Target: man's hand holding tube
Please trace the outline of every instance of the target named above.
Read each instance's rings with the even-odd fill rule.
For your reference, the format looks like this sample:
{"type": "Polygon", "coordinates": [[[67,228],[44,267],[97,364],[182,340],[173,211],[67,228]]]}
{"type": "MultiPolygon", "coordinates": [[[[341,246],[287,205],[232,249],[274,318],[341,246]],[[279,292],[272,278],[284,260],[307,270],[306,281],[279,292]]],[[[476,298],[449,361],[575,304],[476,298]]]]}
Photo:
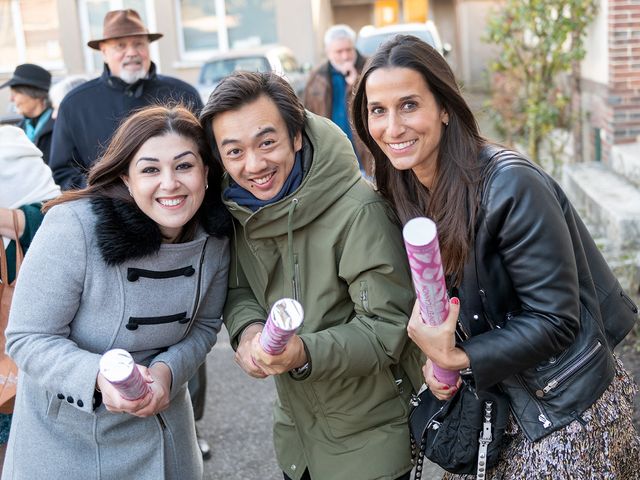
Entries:
{"type": "Polygon", "coordinates": [[[254,336],[251,342],[251,354],[256,365],[267,375],[275,375],[284,373],[296,368],[301,367],[307,363],[308,359],[304,348],[304,344],[299,336],[294,334],[289,340],[283,352],[278,355],[270,355],[264,351],[259,341],[260,335],[254,336]]]}
{"type": "Polygon", "coordinates": [[[264,378],[268,376],[253,360],[252,355],[252,343],[254,339],[258,339],[264,327],[264,323],[255,323],[246,327],[242,332],[234,358],[235,362],[250,376],[257,378],[264,378]]]}

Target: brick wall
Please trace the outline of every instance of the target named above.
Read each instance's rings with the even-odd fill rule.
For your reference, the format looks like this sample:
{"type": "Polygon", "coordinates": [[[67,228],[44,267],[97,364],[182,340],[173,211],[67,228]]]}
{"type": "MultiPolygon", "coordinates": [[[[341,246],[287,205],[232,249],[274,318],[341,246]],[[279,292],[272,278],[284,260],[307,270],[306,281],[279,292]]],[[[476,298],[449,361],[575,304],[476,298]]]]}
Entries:
{"type": "Polygon", "coordinates": [[[610,107],[609,127],[607,131],[607,138],[614,144],[634,143],[640,140],[640,0],[609,0],[608,5],[609,78],[609,88],[608,103],[610,107]]]}

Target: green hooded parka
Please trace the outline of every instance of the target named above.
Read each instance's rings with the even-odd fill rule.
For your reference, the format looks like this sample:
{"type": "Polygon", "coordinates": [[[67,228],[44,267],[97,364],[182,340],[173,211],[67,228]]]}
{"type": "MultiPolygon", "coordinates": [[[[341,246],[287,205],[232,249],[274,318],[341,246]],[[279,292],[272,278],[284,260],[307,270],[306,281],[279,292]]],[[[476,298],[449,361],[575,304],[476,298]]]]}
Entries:
{"type": "MultiPolygon", "coordinates": [[[[264,322],[273,303],[283,297],[295,298],[304,306],[305,318],[299,333],[310,357],[311,371],[306,378],[297,381],[290,373],[275,376],[278,397],[274,409],[274,442],[279,465],[288,476],[296,480],[308,469],[313,480],[395,479],[411,469],[410,442],[407,422],[409,394],[422,383],[421,368],[424,358],[407,336],[406,327],[414,301],[409,269],[398,223],[389,206],[361,176],[351,144],[345,135],[328,120],[307,112],[303,138],[303,165],[305,176],[300,186],[290,195],[254,212],[231,201],[224,201],[234,218],[235,231],[228,294],[224,316],[234,349],[244,328],[255,321],[264,322]]],[[[225,176],[223,188],[229,186],[229,177],[225,176]]]]}

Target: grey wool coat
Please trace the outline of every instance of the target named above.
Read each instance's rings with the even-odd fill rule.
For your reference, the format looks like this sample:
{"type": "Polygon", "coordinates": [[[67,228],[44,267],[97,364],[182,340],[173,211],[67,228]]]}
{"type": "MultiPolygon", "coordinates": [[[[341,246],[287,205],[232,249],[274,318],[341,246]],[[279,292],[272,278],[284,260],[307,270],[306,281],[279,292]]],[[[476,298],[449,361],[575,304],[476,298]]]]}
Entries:
{"type": "Polygon", "coordinates": [[[209,221],[209,234],[200,225],[193,241],[179,244],[161,244],[159,227],[131,203],[102,198],[69,202],[50,209],[34,239],[20,272],[7,330],[7,350],[20,369],[14,415],[2,479],[7,480],[46,478],[118,480],[199,479],[203,476],[202,458],[197,446],[193,416],[186,385],[216,341],[227,287],[228,243],[221,226],[209,221]],[[107,411],[94,389],[101,354],[114,347],[130,351],[137,363],[149,366],[159,361],[167,364],[172,371],[171,405],[158,415],[145,418],[107,411]]]}

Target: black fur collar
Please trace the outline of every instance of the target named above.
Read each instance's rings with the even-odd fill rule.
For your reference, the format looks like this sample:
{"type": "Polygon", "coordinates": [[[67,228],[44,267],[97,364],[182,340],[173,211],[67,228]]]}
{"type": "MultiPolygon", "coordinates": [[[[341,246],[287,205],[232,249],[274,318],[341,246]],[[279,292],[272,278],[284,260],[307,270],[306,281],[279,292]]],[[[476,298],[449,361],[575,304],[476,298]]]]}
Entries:
{"type": "MultiPolygon", "coordinates": [[[[93,211],[98,218],[95,229],[99,248],[103,259],[108,265],[118,265],[128,260],[139,258],[158,252],[162,242],[162,236],[159,228],[155,222],[146,215],[132,202],[108,197],[102,196],[93,198],[90,202],[93,211]]],[[[207,233],[216,237],[229,236],[231,227],[231,220],[226,208],[218,202],[207,199],[197,213],[201,224],[207,233]]]]}

